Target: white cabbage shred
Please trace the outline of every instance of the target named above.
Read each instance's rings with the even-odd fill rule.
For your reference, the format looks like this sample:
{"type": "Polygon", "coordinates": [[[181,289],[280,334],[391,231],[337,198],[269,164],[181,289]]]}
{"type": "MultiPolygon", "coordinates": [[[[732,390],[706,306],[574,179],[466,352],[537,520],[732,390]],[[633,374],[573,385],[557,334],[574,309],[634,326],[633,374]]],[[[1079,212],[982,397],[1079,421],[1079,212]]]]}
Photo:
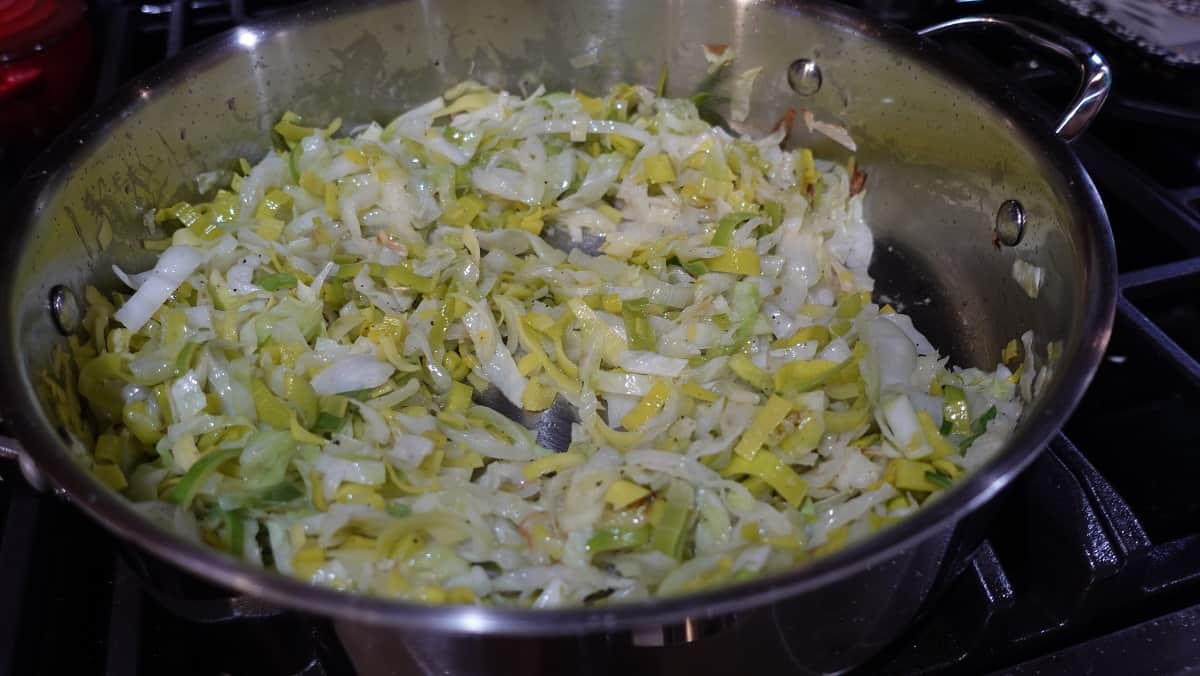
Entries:
{"type": "Polygon", "coordinates": [[[1044,269],[1018,258],[1014,259],[1011,273],[1013,278],[1031,299],[1037,299],[1045,280],[1045,273],[1044,269]]]}
{"type": "MultiPolygon", "coordinates": [[[[701,120],[692,101],[660,98],[642,86],[620,86],[600,97],[540,90],[525,98],[467,83],[381,126],[311,128],[289,113],[275,129],[280,145],[201,203],[167,206],[154,217],[174,234],[146,245],[162,254],[148,273],[117,272],[133,295],[88,293],[87,339],[73,345],[70,382],[56,391],[67,418],[93,451],[88,461],[101,481],[128,494],[151,519],[250,561],[317,584],[421,602],[551,607],[675,594],[788,569],[905,517],[1000,449],[1038,385],[1030,337],[1018,371],[951,368],[908,318],[872,300],[871,233],[863,219],[861,178],[802,149],[781,149],[782,134],[738,138],[701,120]],[[477,402],[506,400],[511,408],[573,407],[576,418],[564,453],[541,447],[528,429],[477,402]],[[586,252],[562,244],[592,241],[586,252]]],[[[734,118],[746,119],[757,69],[735,83],[734,118]]],[[[808,126],[854,149],[845,130],[805,116],[808,126]]],[[[729,62],[733,50],[711,46],[705,50],[714,70],[729,62]]],[[[219,185],[211,172],[198,179],[207,190],[219,185]]]]}

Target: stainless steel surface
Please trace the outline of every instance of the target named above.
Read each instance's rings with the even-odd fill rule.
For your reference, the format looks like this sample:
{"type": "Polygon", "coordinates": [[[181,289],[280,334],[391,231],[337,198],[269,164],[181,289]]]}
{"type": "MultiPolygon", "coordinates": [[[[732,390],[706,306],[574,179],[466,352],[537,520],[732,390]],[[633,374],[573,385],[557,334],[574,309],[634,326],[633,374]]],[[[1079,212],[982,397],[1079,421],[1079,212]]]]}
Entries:
{"type": "Polygon", "coordinates": [[[0,460],[19,460],[23,455],[23,450],[19,441],[10,437],[0,436],[0,460]]]}
{"type": "Polygon", "coordinates": [[[685,618],[680,624],[662,625],[650,625],[636,628],[630,635],[630,645],[637,647],[657,647],[681,645],[709,638],[731,630],[736,623],[736,615],[725,615],[714,618],[685,618]]]}
{"type": "Polygon", "coordinates": [[[22,476],[31,487],[40,492],[46,490],[47,483],[43,474],[38,466],[30,455],[23,453],[18,455],[18,463],[22,476]]]}
{"type": "Polygon", "coordinates": [[[486,389],[475,396],[475,401],[500,413],[533,431],[537,443],[545,448],[561,452],[567,450],[571,442],[571,426],[579,420],[577,410],[562,397],[557,397],[549,408],[540,412],[526,411],[514,405],[495,386],[489,385],[486,389]]]}
{"type": "Polygon", "coordinates": [[[44,491],[46,487],[46,482],[42,473],[31,457],[25,451],[20,441],[12,437],[0,436],[0,461],[7,460],[16,461],[23,477],[30,486],[39,491],[44,491]]]}
{"type": "Polygon", "coordinates": [[[997,211],[995,223],[996,238],[999,243],[1008,246],[1015,246],[1020,243],[1023,238],[1027,221],[1027,216],[1023,206],[1018,200],[1007,200],[1002,203],[997,211]]]}
{"type": "Polygon", "coordinates": [[[787,73],[787,82],[794,92],[803,96],[809,96],[818,92],[823,82],[823,78],[820,68],[815,61],[807,58],[800,58],[790,64],[787,73]]]}
{"type": "Polygon", "coordinates": [[[924,36],[932,36],[945,31],[959,29],[1001,27],[1030,43],[1063,56],[1076,64],[1081,71],[1081,82],[1068,108],[1054,130],[1060,137],[1069,142],[1079,137],[1099,111],[1111,90],[1112,82],[1111,69],[1103,56],[1087,43],[1041,22],[1022,17],[1008,16],[969,16],[955,19],[922,29],[919,33],[924,36]]]}
{"type": "MultiPolygon", "coordinates": [[[[803,658],[827,671],[846,667],[895,634],[946,570],[937,563],[973,547],[966,525],[1042,448],[1083,393],[1107,342],[1113,315],[1115,267],[1111,236],[1095,189],[1063,142],[1041,126],[1017,93],[945,57],[938,45],[831,4],[752,2],[672,3],[508,0],[483,6],[461,0],[433,2],[345,2],[315,5],[293,17],[237,29],[144,76],[59,141],[35,167],[12,206],[6,259],[0,365],[5,371],[5,415],[15,420],[30,457],[87,513],[154,554],[229,587],[278,603],[335,617],[351,632],[406,630],[543,637],[613,632],[752,611],[803,622],[819,614],[837,621],[799,642],[825,650],[803,658]],[[606,607],[535,611],[477,607],[431,607],[320,589],[248,565],[155,528],[78,465],[34,391],[57,334],[44,302],[54,284],[116,286],[110,264],[147,268],[145,210],[192,195],[194,174],[238,157],[257,157],[268,148],[270,127],[285,109],[318,120],[340,115],[349,123],[384,120],[468,77],[512,90],[531,90],[537,83],[599,91],[618,81],[654,82],[664,62],[671,73],[669,94],[688,95],[705,77],[702,43],[727,43],[737,50],[736,70],[762,66],[748,126],[764,132],[790,108],[804,106],[820,118],[846,125],[859,144],[858,163],[869,174],[867,216],[877,235],[877,294],[926,302],[911,309],[920,326],[960,364],[991,368],[1007,341],[1033,328],[1040,354],[1049,340],[1061,341],[1062,355],[1055,377],[1026,415],[1006,450],[940,499],[897,525],[787,574],[682,597],[606,607]],[[1028,213],[1027,233],[1018,247],[992,248],[993,217],[1005,199],[1019,199],[1028,213]],[[797,57],[820,59],[824,85],[813,96],[798,98],[786,81],[790,65],[797,57]],[[1046,285],[1035,301],[1008,276],[1017,255],[1047,271],[1046,285]],[[598,55],[597,64],[574,69],[570,58],[586,52],[598,55]],[[107,223],[114,236],[106,247],[98,234],[107,223]]],[[[845,151],[797,126],[791,140],[842,159],[845,151]]]]}
{"type": "Polygon", "coordinates": [[[67,335],[74,333],[79,329],[82,313],[76,295],[70,288],[63,286],[54,286],[50,292],[49,308],[54,322],[60,333],[67,335]]]}
{"type": "Polygon", "coordinates": [[[785,602],[672,624],[637,626],[628,631],[547,637],[463,636],[416,631],[399,633],[389,628],[338,620],[334,627],[358,673],[373,676],[524,674],[689,674],[742,673],[723,669],[721,665],[786,665],[786,674],[827,674],[843,672],[894,639],[896,629],[909,623],[913,610],[942,579],[929,573],[954,549],[952,534],[944,530],[872,568],[805,594],[803,603],[785,602]],[[846,643],[848,632],[856,638],[854,643],[846,643]]]}

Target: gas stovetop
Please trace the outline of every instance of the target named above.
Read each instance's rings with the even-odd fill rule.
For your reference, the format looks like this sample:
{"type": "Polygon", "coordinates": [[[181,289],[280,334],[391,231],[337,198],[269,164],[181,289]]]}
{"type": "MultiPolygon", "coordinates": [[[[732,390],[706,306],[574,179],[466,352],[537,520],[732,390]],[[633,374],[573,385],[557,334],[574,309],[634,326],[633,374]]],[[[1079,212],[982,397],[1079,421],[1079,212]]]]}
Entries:
{"type": "MultiPolygon", "coordinates": [[[[1047,3],[868,0],[854,4],[912,28],[968,13],[1001,12],[1032,15],[1093,41],[1113,62],[1115,92],[1089,133],[1073,146],[1102,192],[1114,230],[1121,274],[1117,324],[1105,362],[1083,402],[1060,436],[1004,497],[994,525],[966,571],[904,636],[858,672],[868,674],[1186,673],[1200,666],[1200,501],[1195,498],[1200,466],[1200,428],[1193,417],[1200,408],[1200,244],[1200,70],[1145,48],[1118,27],[1080,18],[1071,7],[1083,4],[1094,13],[1113,3],[1047,3]]],[[[73,509],[24,485],[15,467],[0,463],[0,675],[7,674],[223,674],[290,675],[353,674],[353,669],[326,621],[234,599],[182,575],[159,576],[73,509]]],[[[136,3],[111,1],[91,3],[98,57],[97,99],[103,99],[128,78],[195,42],[246,20],[280,12],[298,3],[287,0],[185,0],[136,3]]],[[[1022,82],[1056,111],[1075,85],[1069,68],[1007,45],[981,43],[962,53],[1022,82]]],[[[10,152],[0,177],[6,190],[23,158],[10,152]]],[[[772,665],[742,664],[739,671],[776,673],[772,665]]]]}

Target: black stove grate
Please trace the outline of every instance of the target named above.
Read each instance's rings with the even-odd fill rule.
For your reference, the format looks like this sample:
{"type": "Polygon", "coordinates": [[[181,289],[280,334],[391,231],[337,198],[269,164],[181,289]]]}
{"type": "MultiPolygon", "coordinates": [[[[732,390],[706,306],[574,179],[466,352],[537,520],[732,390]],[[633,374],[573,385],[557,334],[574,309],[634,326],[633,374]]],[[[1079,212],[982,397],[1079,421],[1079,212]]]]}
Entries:
{"type": "MultiPolygon", "coordinates": [[[[1200,431],[1192,420],[1200,407],[1200,130],[1200,71],[1168,70],[1052,4],[1041,5],[1001,0],[969,3],[863,0],[859,6],[913,28],[970,12],[1035,13],[1096,43],[1114,61],[1117,90],[1091,132],[1074,146],[1104,196],[1117,242],[1120,270],[1118,320],[1104,366],[1066,430],[1006,495],[994,528],[965,571],[918,624],[860,673],[951,674],[1000,670],[1014,675],[1052,672],[1179,673],[1200,661],[1200,509],[1193,478],[1200,475],[1200,431]]],[[[0,470],[0,674],[243,674],[327,676],[353,673],[327,622],[295,613],[271,612],[207,589],[145,584],[154,574],[71,508],[30,491],[8,465],[0,470]]],[[[104,99],[129,77],[220,31],[297,5],[294,0],[181,0],[137,3],[103,0],[92,3],[102,51],[97,97],[104,99]]],[[[1060,101],[1072,75],[1040,61],[1038,55],[1004,50],[993,65],[1051,101],[1060,101]]]]}
{"type": "Polygon", "coordinates": [[[92,3],[94,12],[103,18],[105,35],[97,95],[97,100],[103,100],[113,93],[117,87],[129,78],[177,54],[184,48],[251,20],[261,19],[300,3],[295,0],[173,0],[169,2],[129,2],[125,0],[102,0],[92,3]]]}

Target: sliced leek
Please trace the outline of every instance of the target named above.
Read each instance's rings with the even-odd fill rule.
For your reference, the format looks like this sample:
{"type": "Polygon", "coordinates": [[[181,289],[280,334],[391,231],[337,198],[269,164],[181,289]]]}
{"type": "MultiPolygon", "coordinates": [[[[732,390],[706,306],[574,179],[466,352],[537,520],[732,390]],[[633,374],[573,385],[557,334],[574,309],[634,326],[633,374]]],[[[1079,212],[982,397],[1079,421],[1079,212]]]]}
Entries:
{"type": "Polygon", "coordinates": [[[88,288],[84,331],[50,361],[43,396],[66,430],[94,453],[84,459],[102,484],[135,500],[160,522],[238,556],[320,585],[423,602],[550,606],[677,593],[783,570],[893,523],[985,462],[1011,433],[1038,372],[1029,335],[1007,347],[997,372],[949,368],[907,317],[873,301],[867,268],[873,244],[848,168],[781,145],[782,134],[736,137],[702,120],[695,102],[621,84],[603,96],[537,90],[524,98],[467,82],[383,125],[369,124],[345,133],[287,113],[272,130],[276,150],[231,171],[205,174],[205,201],[178,202],[153,213],[154,225],[170,235],[144,243],[159,259],[147,272],[113,271],[129,288],[110,295],[88,288]],[[480,403],[521,410],[535,432],[480,403]],[[537,424],[565,410],[574,422],[564,431],[537,424]]]}

